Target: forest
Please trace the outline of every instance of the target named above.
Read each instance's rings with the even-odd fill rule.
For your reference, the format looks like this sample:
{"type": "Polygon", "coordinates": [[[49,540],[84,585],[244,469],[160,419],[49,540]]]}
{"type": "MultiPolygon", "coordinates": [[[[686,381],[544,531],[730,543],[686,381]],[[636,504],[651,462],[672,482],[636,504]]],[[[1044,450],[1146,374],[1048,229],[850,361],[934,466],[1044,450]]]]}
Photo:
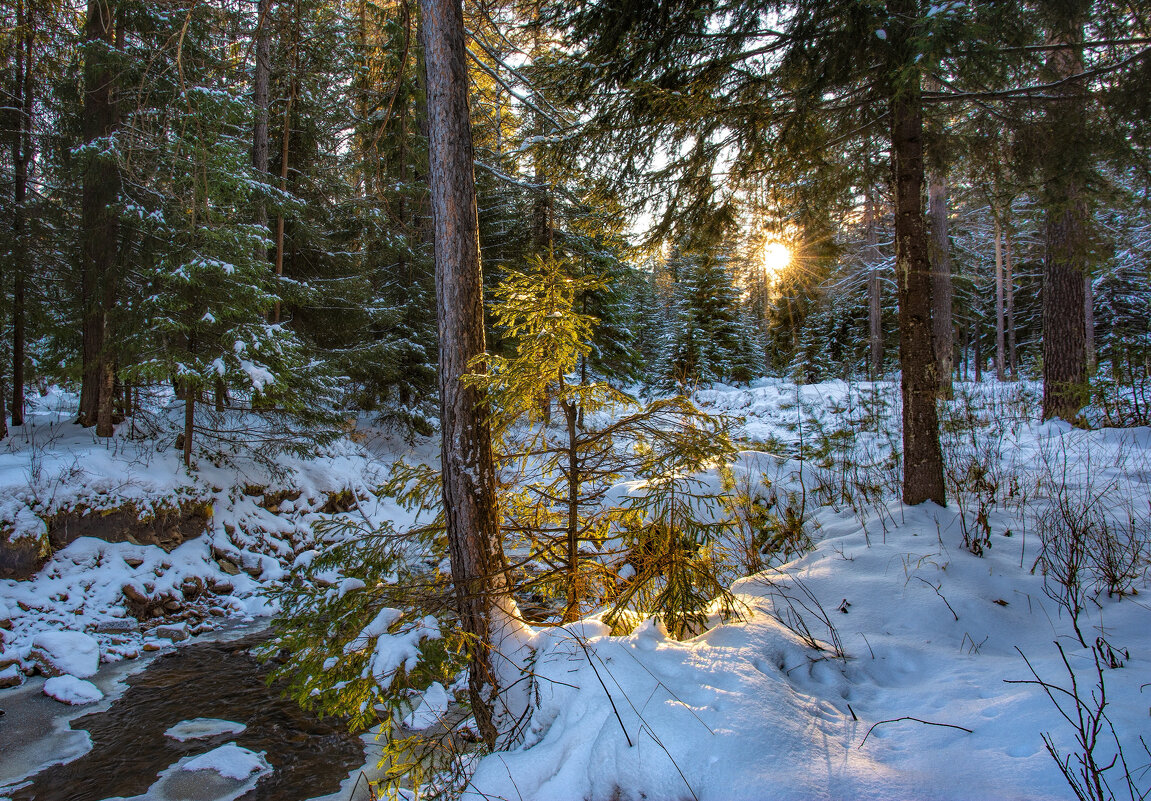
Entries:
{"type": "Polygon", "coordinates": [[[89,787],[88,755],[0,731],[0,799],[177,798],[179,777],[213,775],[204,798],[836,799],[1151,798],[1144,675],[1151,661],[1146,591],[1151,543],[1151,6],[1134,0],[214,0],[3,0],[0,16],[0,689],[0,707],[33,717],[40,694],[95,715],[126,709],[134,678],[110,666],[136,664],[138,675],[243,630],[275,691],[363,739],[332,785],[280,790],[290,760],[220,711],[172,718],[180,735],[156,733],[158,769],[89,787]]]}

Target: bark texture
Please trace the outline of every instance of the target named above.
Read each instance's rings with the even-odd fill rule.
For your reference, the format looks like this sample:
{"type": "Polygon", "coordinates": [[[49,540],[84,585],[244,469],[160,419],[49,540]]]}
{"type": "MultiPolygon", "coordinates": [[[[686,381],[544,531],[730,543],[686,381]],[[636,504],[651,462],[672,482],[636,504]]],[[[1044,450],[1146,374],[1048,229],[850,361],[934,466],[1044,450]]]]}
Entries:
{"type": "Polygon", "coordinates": [[[1087,88],[1083,80],[1073,77],[1083,73],[1082,23],[1071,22],[1065,31],[1053,32],[1052,43],[1063,46],[1051,52],[1048,65],[1054,75],[1063,81],[1054,91],[1056,95],[1047,108],[1048,163],[1044,191],[1046,203],[1046,247],[1043,276],[1042,309],[1043,343],[1043,417],[1074,420],[1086,399],[1086,354],[1084,277],[1087,273],[1088,249],[1088,211],[1084,188],[1089,148],[1085,140],[1087,88]]]}
{"type": "Polygon", "coordinates": [[[443,496],[453,580],[462,627],[469,640],[471,705],[482,737],[492,745],[498,736],[493,714],[500,688],[493,666],[496,609],[507,596],[505,569],[499,538],[498,504],[490,430],[481,393],[461,380],[472,369],[470,362],[485,351],[477,211],[474,182],[474,159],[468,104],[468,80],[461,0],[420,0],[424,40],[429,138],[429,177],[433,223],[438,311],[443,496]]]}
{"type": "Polygon", "coordinates": [[[952,307],[953,299],[948,211],[948,184],[946,176],[938,171],[932,171],[928,186],[930,230],[930,256],[933,310],[932,315],[933,340],[940,397],[947,399],[953,397],[954,344],[952,307]]]}
{"type": "Polygon", "coordinates": [[[82,334],[82,378],[79,421],[84,426],[97,425],[97,436],[111,436],[112,382],[110,378],[113,368],[107,340],[108,317],[115,300],[114,286],[118,252],[119,226],[115,205],[120,193],[121,178],[114,157],[104,154],[101,141],[109,138],[117,129],[118,113],[114,89],[115,73],[111,51],[115,45],[115,10],[108,0],[89,0],[85,28],[84,100],[82,125],[84,142],[89,146],[84,167],[81,206],[81,286],[83,309],[82,334]]]}
{"type": "Polygon", "coordinates": [[[31,4],[25,0],[17,0],[17,40],[15,44],[15,88],[13,99],[15,123],[12,135],[13,190],[13,313],[12,325],[13,387],[11,416],[13,426],[21,426],[24,420],[25,302],[25,273],[28,254],[25,205],[32,147],[34,27],[31,4]]]}
{"type": "Polygon", "coordinates": [[[945,505],[945,495],[936,403],[938,388],[931,316],[932,304],[932,281],[928,239],[923,210],[924,171],[923,148],[923,124],[918,81],[912,86],[905,86],[891,100],[891,148],[895,203],[896,278],[898,286],[904,464],[903,501],[912,506],[928,500],[945,505]]]}

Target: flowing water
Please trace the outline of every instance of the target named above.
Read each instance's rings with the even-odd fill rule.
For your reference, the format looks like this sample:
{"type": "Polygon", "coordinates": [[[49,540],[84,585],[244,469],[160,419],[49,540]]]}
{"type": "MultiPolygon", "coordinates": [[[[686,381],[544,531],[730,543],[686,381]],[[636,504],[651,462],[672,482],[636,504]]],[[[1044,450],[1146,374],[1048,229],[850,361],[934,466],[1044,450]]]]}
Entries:
{"type": "MultiPolygon", "coordinates": [[[[364,743],[336,719],[318,719],[265,683],[267,671],[248,651],[268,635],[257,634],[226,642],[220,641],[188,645],[154,660],[146,669],[128,679],[128,688],[107,710],[72,719],[71,729],[88,731],[93,749],[74,761],[46,768],[12,794],[13,801],[90,801],[145,794],[156,783],[158,774],[184,757],[201,754],[231,741],[254,752],[262,752],[274,771],[240,797],[244,801],[299,801],[336,792],[352,770],[364,764],[364,743]],[[178,722],[202,717],[223,719],[247,725],[241,734],[221,734],[211,738],[178,742],[163,733],[178,722]]],[[[190,799],[215,797],[209,788],[177,787],[171,781],[163,792],[153,787],[151,797],[190,799]]]]}

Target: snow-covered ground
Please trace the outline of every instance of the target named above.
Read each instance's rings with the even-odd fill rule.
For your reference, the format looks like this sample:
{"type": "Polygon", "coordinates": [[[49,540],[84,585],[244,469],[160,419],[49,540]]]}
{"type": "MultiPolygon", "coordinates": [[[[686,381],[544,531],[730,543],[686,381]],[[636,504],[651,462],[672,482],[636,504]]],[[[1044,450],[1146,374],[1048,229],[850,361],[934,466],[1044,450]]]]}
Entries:
{"type": "MultiPolygon", "coordinates": [[[[528,629],[535,703],[526,737],[512,748],[480,759],[469,791],[472,798],[589,799],[1035,799],[1071,797],[1070,789],[1044,744],[1044,734],[1077,770],[1075,731],[1035,679],[1071,688],[1060,646],[1090,712],[1100,656],[1107,703],[1096,759],[1106,767],[1115,753],[1112,725],[1137,785],[1151,787],[1150,758],[1139,739],[1151,731],[1151,702],[1142,688],[1151,678],[1151,611],[1145,602],[1147,555],[1112,549],[1125,594],[1110,594],[1087,557],[1081,566],[1079,629],[1091,649],[1080,645],[1059,583],[1036,562],[1063,520],[1078,517],[1126,542],[1151,538],[1151,430],[1082,430],[1034,420],[1034,386],[1005,384],[961,385],[943,420],[950,506],[903,507],[897,500],[898,388],[838,382],[802,387],[766,379],[748,388],[714,387],[695,396],[705,408],[739,416],[743,446],[735,471],[754,480],[766,473],[779,489],[799,491],[802,475],[813,552],[735,584],[745,615],[678,643],[650,619],[626,636],[612,637],[595,618],[569,628],[528,629]]],[[[393,441],[371,450],[345,438],[315,459],[285,459],[278,477],[256,464],[202,465],[189,475],[172,448],[141,455],[141,446],[121,434],[104,444],[66,422],[63,398],[56,410],[45,408],[41,445],[19,432],[0,454],[0,507],[19,532],[36,536],[38,515],[63,506],[101,508],[180,496],[212,503],[211,531],[167,553],[157,547],[82,539],[61,550],[32,581],[0,581],[0,618],[12,619],[0,659],[30,668],[36,635],[59,630],[86,631],[107,662],[168,640],[127,626],[125,584],[151,597],[175,597],[190,578],[231,591],[198,595],[210,621],[268,612],[258,591],[315,542],[311,527],[330,494],[350,488],[361,501],[350,513],[381,521],[404,514],[370,494],[403,444],[393,441]],[[295,487],[301,495],[270,512],[244,486],[295,487]],[[236,576],[223,572],[221,557],[245,569],[236,576]]],[[[260,776],[258,756],[219,755],[247,770],[245,782],[260,776]]],[[[1117,797],[1128,797],[1120,764],[1107,773],[1117,797]]],[[[444,709],[441,685],[420,709],[444,709]]],[[[1052,691],[1075,720],[1071,697],[1052,691]]],[[[435,453],[426,443],[416,458],[435,453]]]]}

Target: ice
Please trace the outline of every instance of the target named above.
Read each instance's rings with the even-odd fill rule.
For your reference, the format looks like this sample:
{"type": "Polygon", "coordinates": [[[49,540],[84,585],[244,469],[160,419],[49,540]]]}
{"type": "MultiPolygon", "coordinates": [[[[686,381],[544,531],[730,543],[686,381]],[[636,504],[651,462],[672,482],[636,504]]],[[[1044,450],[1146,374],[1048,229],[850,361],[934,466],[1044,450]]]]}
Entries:
{"type": "Polygon", "coordinates": [[[207,739],[226,734],[239,735],[247,729],[245,724],[220,719],[208,718],[196,718],[178,723],[165,731],[165,736],[181,742],[200,739],[207,739]]]}

